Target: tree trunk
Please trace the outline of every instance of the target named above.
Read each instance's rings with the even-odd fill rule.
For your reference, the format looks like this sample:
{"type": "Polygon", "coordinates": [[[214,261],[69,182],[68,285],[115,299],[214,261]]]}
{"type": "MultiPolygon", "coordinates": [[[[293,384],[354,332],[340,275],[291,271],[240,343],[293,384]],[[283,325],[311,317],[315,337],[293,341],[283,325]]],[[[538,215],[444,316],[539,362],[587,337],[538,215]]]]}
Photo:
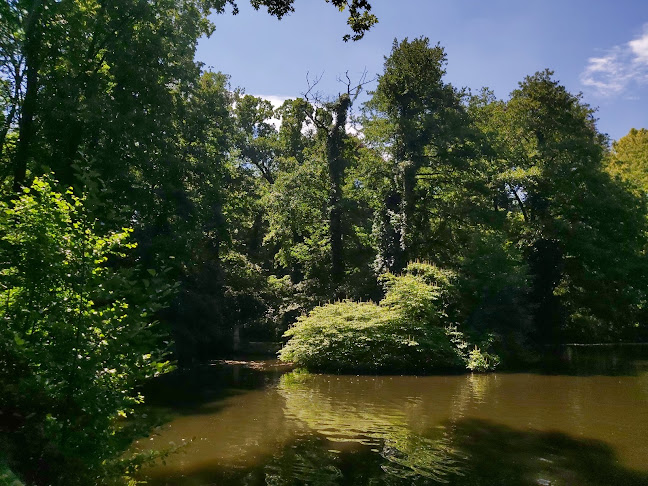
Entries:
{"type": "Polygon", "coordinates": [[[342,205],[342,186],[344,177],[345,163],[343,155],[346,123],[348,110],[351,103],[350,97],[345,94],[340,96],[334,106],[335,121],[333,125],[327,134],[326,143],[329,178],[329,229],[331,249],[331,275],[333,285],[337,293],[342,282],[345,268],[343,250],[342,205]]]}
{"type": "Polygon", "coordinates": [[[380,211],[379,218],[380,232],[378,246],[379,244],[379,251],[378,270],[381,272],[387,271],[398,274],[405,268],[406,263],[402,245],[402,229],[400,225],[395,225],[393,219],[393,215],[401,215],[402,197],[399,190],[394,189],[385,195],[383,206],[384,209],[380,211]]]}
{"type": "Polygon", "coordinates": [[[401,214],[401,236],[400,240],[401,250],[401,259],[404,261],[400,270],[406,265],[410,258],[412,242],[412,233],[413,219],[415,207],[415,192],[417,166],[413,162],[408,161],[403,172],[403,192],[401,214]]]}
{"type": "Polygon", "coordinates": [[[24,54],[26,70],[26,88],[19,125],[19,137],[17,149],[14,160],[14,173],[13,192],[20,192],[25,181],[28,161],[31,153],[31,147],[35,132],[34,118],[37,110],[38,73],[40,66],[39,50],[41,41],[42,4],[42,0],[33,0],[25,28],[25,50],[24,54]]]}
{"type": "Polygon", "coordinates": [[[15,83],[13,96],[11,101],[12,105],[10,110],[5,119],[4,125],[0,134],[0,159],[2,157],[7,136],[16,115],[19,101],[20,89],[22,82],[22,73],[19,67],[16,67],[16,74],[14,82],[15,83]]]}

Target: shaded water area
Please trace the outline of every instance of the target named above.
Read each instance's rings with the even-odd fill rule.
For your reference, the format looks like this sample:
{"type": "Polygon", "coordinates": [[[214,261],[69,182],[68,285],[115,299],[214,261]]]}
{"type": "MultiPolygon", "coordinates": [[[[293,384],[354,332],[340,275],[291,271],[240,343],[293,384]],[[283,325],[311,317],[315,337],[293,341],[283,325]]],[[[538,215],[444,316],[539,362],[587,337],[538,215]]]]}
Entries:
{"type": "Polygon", "coordinates": [[[598,348],[566,348],[556,353],[558,367],[531,373],[470,374],[451,376],[346,376],[303,374],[271,362],[220,363],[187,373],[167,376],[152,391],[152,400],[170,409],[173,418],[152,437],[138,441],[137,449],[166,448],[170,444],[191,443],[159,465],[144,470],[141,477],[153,485],[408,485],[413,484],[492,485],[648,485],[648,347],[598,348]]]}

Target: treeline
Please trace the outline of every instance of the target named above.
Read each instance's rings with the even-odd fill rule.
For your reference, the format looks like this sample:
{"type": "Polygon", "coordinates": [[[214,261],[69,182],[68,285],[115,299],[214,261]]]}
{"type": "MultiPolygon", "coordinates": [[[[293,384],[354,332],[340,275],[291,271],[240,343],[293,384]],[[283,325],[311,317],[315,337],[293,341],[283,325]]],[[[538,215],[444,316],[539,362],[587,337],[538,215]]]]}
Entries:
{"type": "Polygon", "coordinates": [[[218,192],[195,213],[197,217],[213,216],[210,253],[184,260],[199,263],[183,273],[180,294],[167,319],[174,321],[179,356],[201,360],[230,345],[235,327],[248,340],[278,339],[296,317],[317,305],[334,300],[381,300],[384,290],[377,277],[386,272],[398,275],[411,261],[424,261],[458,274],[457,324],[477,333],[494,333],[512,349],[552,343],[633,340],[645,338],[646,240],[645,189],[635,177],[619,178],[606,138],[596,130],[593,112],[578,96],[569,93],[546,70],[524,79],[506,102],[496,99],[488,90],[473,96],[448,84],[443,78],[446,60],[443,49],[423,39],[395,43],[368,102],[350,116],[358,86],[343,86],[343,93],[326,100],[291,99],[275,110],[268,101],[229,90],[224,75],[204,73],[202,85],[220,100],[220,119],[210,121],[224,136],[207,151],[222,149],[217,182],[210,186],[218,192]]]}
{"type": "MultiPolygon", "coordinates": [[[[501,356],[515,361],[538,345],[568,341],[610,341],[646,339],[646,195],[645,174],[646,132],[637,130],[611,148],[596,128],[593,110],[559,84],[549,70],[527,77],[505,102],[486,90],[475,96],[444,81],[446,53],[423,38],[395,42],[365,105],[356,96],[362,85],[349,82],[336,97],[290,99],[279,108],[230,86],[226,74],[202,71],[194,56],[197,39],[214,28],[205,16],[234,2],[181,2],[11,0],[0,5],[0,175],[3,204],[0,208],[0,389],[0,475],[5,462],[31,484],[91,484],[128,474],[143,458],[125,463],[117,458],[142,427],[142,416],[125,427],[119,417],[138,418],[136,384],[169,368],[165,361],[175,358],[182,366],[206,360],[233,349],[236,335],[245,340],[278,340],[299,316],[327,302],[346,299],[378,302],[394,311],[380,275],[399,275],[414,261],[452,276],[452,299],[440,306],[462,333],[495,343],[501,356]]],[[[375,23],[366,1],[331,2],[348,8],[353,39],[375,23]]],[[[251,2],[280,17],[291,9],[292,1],[251,2]]]]}
{"type": "MultiPolygon", "coordinates": [[[[379,301],[387,289],[387,302],[394,287],[377,285],[376,275],[400,273],[413,261],[424,261],[453,275],[450,294],[427,319],[463,333],[461,345],[485,343],[508,364],[527,361],[544,345],[566,342],[603,342],[646,339],[646,186],[644,181],[646,145],[645,131],[633,131],[609,150],[607,138],[596,130],[594,110],[559,84],[548,70],[525,78],[505,102],[486,90],[475,96],[444,82],[445,51],[423,38],[395,43],[367,103],[362,106],[357,134],[334,136],[348,117],[349,91],[327,103],[309,107],[305,121],[311,120],[312,136],[302,128],[301,133],[312,145],[312,154],[295,168],[276,156],[267,158],[278,163],[274,177],[261,181],[271,201],[281,199],[279,206],[263,206],[269,225],[266,242],[283,235],[277,254],[294,288],[291,295],[304,295],[306,306],[342,298],[379,301]],[[288,187],[280,185],[284,179],[294,183],[288,187]],[[299,176],[310,164],[312,172],[299,176]]],[[[382,314],[365,306],[324,307],[289,333],[294,338],[284,356],[319,369],[387,369],[380,364],[383,349],[396,349],[394,344],[370,344],[366,323],[377,326],[371,332],[380,333],[390,306],[382,314]],[[347,344],[354,334],[372,350],[347,344]]],[[[265,148],[282,139],[283,124],[276,130],[267,121],[252,139],[265,148]]],[[[418,302],[425,290],[425,278],[401,294],[401,301],[418,302]]],[[[402,329],[419,319],[392,318],[402,329]]],[[[267,167],[250,157],[249,163],[265,174],[267,167]]],[[[448,290],[439,279],[431,278],[441,292],[448,290]]],[[[409,349],[401,339],[403,357],[409,349]]],[[[412,372],[418,367],[400,366],[412,372]]]]}

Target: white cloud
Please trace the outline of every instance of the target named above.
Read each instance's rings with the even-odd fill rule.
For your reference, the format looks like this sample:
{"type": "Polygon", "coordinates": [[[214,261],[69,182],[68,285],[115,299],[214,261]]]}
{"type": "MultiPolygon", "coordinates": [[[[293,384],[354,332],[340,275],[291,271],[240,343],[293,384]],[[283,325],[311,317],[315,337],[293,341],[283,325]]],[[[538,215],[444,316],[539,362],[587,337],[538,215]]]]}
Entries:
{"type": "Polygon", "coordinates": [[[648,26],[647,26],[642,37],[629,42],[628,45],[635,56],[635,62],[639,62],[641,63],[648,64],[648,26]]]}
{"type": "Polygon", "coordinates": [[[355,136],[359,136],[362,138],[363,135],[362,130],[362,125],[358,123],[355,123],[347,122],[345,126],[345,129],[348,134],[355,136]]]}
{"type": "Polygon", "coordinates": [[[268,101],[272,104],[275,109],[280,107],[284,102],[290,99],[295,99],[296,97],[285,96],[275,95],[270,95],[256,94],[251,96],[253,96],[264,99],[268,101]]]}
{"type": "Polygon", "coordinates": [[[601,96],[613,96],[623,93],[634,84],[643,84],[648,83],[648,24],[645,24],[643,35],[625,44],[608,49],[602,56],[589,58],[587,65],[580,78],[583,85],[592,88],[601,96]]]}

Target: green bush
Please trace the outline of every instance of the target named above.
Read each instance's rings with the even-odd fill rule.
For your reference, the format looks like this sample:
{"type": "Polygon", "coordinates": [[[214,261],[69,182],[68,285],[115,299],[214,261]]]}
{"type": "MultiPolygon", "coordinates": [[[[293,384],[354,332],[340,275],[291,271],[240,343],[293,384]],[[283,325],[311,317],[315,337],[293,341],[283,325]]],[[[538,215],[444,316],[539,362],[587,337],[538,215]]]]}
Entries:
{"type": "Polygon", "coordinates": [[[387,291],[385,297],[380,303],[344,301],[317,307],[306,316],[300,317],[295,325],[284,334],[290,339],[280,353],[280,359],[292,362],[307,369],[340,372],[385,372],[398,373],[411,372],[420,373],[465,368],[465,344],[447,316],[448,297],[451,290],[451,275],[427,264],[417,263],[409,266],[406,274],[399,276],[389,274],[383,277],[387,291]]]}
{"type": "Polygon", "coordinates": [[[134,389],[142,380],[164,371],[167,367],[162,354],[155,352],[158,337],[152,330],[154,315],[172,290],[158,271],[140,269],[127,261],[125,253],[135,245],[128,243],[129,229],[99,235],[96,229],[102,227],[87,216],[82,199],[53,190],[51,182],[36,179],[31,187],[9,204],[0,203],[0,392],[0,454],[8,458],[8,466],[31,484],[72,485],[102,484],[107,477],[120,481],[129,466],[119,459],[131,443],[137,422],[122,420],[133,415],[142,398],[134,389]]]}
{"type": "Polygon", "coordinates": [[[427,326],[448,326],[448,307],[455,298],[453,281],[455,277],[452,273],[427,263],[413,262],[407,266],[405,274],[399,275],[388,273],[381,276],[386,293],[379,305],[400,311],[405,319],[424,322],[427,326]]]}
{"type": "Polygon", "coordinates": [[[478,372],[485,372],[494,370],[498,366],[500,361],[498,356],[481,350],[479,347],[475,346],[469,353],[466,365],[467,369],[478,372]]]}

